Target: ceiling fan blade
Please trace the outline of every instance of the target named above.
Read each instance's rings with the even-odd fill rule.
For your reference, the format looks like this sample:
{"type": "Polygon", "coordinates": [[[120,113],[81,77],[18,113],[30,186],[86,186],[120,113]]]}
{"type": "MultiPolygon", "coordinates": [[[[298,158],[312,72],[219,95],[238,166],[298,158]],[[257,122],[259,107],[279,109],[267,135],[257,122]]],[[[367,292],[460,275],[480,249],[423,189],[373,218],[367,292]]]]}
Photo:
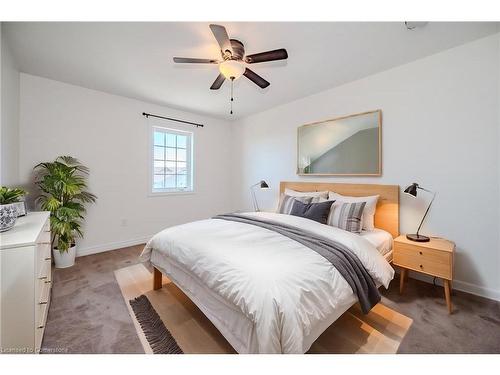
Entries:
{"type": "Polygon", "coordinates": [[[259,86],[259,87],[264,88],[268,87],[270,84],[270,83],[260,76],[251,70],[247,68],[246,69],[243,75],[259,86]]]}
{"type": "Polygon", "coordinates": [[[176,63],[199,63],[210,64],[214,64],[218,63],[218,60],[212,59],[191,58],[178,57],[174,57],[173,60],[176,63]]]}
{"type": "Polygon", "coordinates": [[[221,74],[219,74],[215,81],[213,83],[211,87],[209,88],[212,90],[216,90],[220,88],[224,82],[225,81],[225,77],[221,74]]]}
{"type": "Polygon", "coordinates": [[[221,49],[222,55],[224,56],[225,51],[229,51],[232,55],[233,53],[230,40],[227,32],[224,26],[214,24],[210,24],[209,26],[211,30],[221,49]]]}
{"type": "Polygon", "coordinates": [[[246,56],[245,61],[245,62],[249,64],[265,62],[279,60],[283,60],[288,58],[288,55],[286,49],[281,48],[283,49],[280,49],[264,52],[246,56]]]}

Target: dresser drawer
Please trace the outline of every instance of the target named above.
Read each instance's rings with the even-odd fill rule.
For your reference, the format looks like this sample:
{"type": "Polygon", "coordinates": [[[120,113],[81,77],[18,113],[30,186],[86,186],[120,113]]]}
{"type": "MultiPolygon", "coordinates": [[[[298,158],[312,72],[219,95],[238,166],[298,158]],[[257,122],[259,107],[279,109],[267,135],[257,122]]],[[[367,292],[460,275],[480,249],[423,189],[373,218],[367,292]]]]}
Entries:
{"type": "Polygon", "coordinates": [[[50,229],[47,231],[41,231],[37,239],[37,244],[50,244],[51,242],[51,234],[50,229]]]}
{"type": "Polygon", "coordinates": [[[36,309],[36,321],[44,324],[38,324],[41,325],[45,324],[39,320],[43,317],[43,313],[41,316],[40,313],[44,311],[44,307],[48,307],[50,300],[51,287],[50,283],[47,283],[43,282],[41,288],[41,292],[36,302],[35,311],[36,309]]]}
{"type": "Polygon", "coordinates": [[[37,277],[42,276],[41,273],[48,263],[50,265],[52,260],[51,255],[51,245],[49,244],[38,244],[35,249],[36,253],[35,256],[36,261],[35,259],[36,264],[35,266],[36,272],[35,276],[36,275],[37,277]]]}
{"type": "Polygon", "coordinates": [[[50,227],[50,218],[49,218],[44,225],[43,230],[45,232],[50,232],[51,228],[50,227]]]}
{"type": "Polygon", "coordinates": [[[37,303],[45,300],[43,294],[45,293],[45,289],[48,287],[50,288],[52,280],[51,279],[51,262],[46,261],[44,265],[39,272],[35,281],[35,302],[37,303]]]}
{"type": "Polygon", "coordinates": [[[402,243],[395,243],[395,250],[393,256],[393,263],[396,265],[431,275],[451,280],[452,278],[452,253],[428,248],[424,248],[402,243]]]}
{"type": "Polygon", "coordinates": [[[50,266],[45,273],[46,275],[39,277],[35,282],[35,304],[43,305],[48,301],[48,297],[50,293],[51,283],[50,266]]]}
{"type": "Polygon", "coordinates": [[[49,307],[50,301],[50,287],[46,293],[47,303],[35,305],[35,352],[37,353],[40,351],[47,318],[48,314],[49,307]]]}

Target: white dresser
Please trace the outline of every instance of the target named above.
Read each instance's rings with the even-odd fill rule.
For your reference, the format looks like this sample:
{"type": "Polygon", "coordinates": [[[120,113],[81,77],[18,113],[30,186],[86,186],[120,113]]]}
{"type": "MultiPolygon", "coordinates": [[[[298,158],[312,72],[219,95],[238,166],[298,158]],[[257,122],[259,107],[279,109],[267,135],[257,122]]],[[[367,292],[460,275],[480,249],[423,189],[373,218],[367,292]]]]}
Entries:
{"type": "Polygon", "coordinates": [[[0,233],[0,353],[39,353],[50,301],[51,283],[51,240],[49,212],[31,212],[26,216],[18,218],[14,228],[6,232],[0,233]]]}

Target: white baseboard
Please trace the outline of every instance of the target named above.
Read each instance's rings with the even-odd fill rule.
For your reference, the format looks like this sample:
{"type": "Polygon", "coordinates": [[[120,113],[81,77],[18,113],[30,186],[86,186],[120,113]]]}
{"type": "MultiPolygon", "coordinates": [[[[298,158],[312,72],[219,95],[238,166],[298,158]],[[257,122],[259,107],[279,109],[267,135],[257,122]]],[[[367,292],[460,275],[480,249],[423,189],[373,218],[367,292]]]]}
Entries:
{"type": "MultiPolygon", "coordinates": [[[[453,289],[476,295],[490,299],[500,301],[500,291],[493,289],[462,281],[458,280],[453,280],[453,289]]],[[[429,283],[433,284],[433,277],[423,274],[415,272],[410,271],[410,277],[415,279],[429,283]]],[[[436,284],[442,285],[440,278],[436,279],[436,284]]]]}
{"type": "Polygon", "coordinates": [[[500,301],[500,291],[489,288],[484,287],[458,280],[453,280],[453,288],[459,290],[472,294],[473,294],[490,299],[497,300],[495,301],[500,301]]]}
{"type": "Polygon", "coordinates": [[[151,239],[152,235],[151,236],[116,242],[99,245],[81,248],[77,248],[76,256],[78,257],[109,251],[131,246],[137,245],[145,243],[151,239]]]}

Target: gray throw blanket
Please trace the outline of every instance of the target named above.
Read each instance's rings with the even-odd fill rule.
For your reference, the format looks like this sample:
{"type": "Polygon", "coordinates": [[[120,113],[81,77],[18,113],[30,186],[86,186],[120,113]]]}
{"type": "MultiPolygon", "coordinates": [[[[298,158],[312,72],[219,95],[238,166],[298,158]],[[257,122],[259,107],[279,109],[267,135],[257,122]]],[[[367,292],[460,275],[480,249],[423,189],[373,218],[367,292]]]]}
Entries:
{"type": "Polygon", "coordinates": [[[314,251],[329,261],[339,272],[357,295],[359,301],[364,314],[368,313],[374,305],[380,301],[381,297],[377,287],[374,281],[357,256],[345,246],[335,241],[308,231],[274,221],[268,220],[263,220],[248,216],[236,214],[222,214],[212,218],[243,223],[258,226],[278,233],[298,242],[314,251]]]}

